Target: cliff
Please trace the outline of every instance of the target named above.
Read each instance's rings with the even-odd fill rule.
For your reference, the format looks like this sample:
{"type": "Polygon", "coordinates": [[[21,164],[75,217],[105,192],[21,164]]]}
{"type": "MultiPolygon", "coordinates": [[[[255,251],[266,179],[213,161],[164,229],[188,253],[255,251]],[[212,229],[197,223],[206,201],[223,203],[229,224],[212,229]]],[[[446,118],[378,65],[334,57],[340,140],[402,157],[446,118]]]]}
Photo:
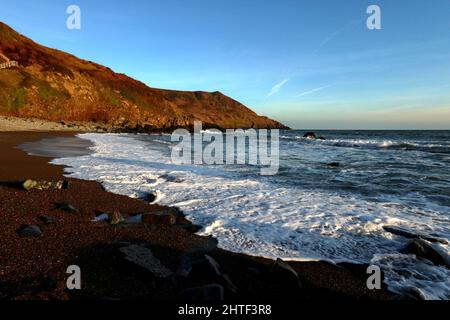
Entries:
{"type": "Polygon", "coordinates": [[[53,121],[85,121],[105,124],[116,130],[135,130],[139,131],[168,130],[178,127],[191,127],[195,120],[203,121],[205,127],[230,128],[286,128],[281,123],[259,115],[240,103],[220,93],[177,91],[151,88],[146,85],[123,74],[119,74],[104,66],[88,61],[83,60],[64,52],[39,45],[0,22],[0,53],[9,60],[17,62],[17,67],[13,64],[0,70],[0,114],[26,118],[36,118],[53,121]]]}

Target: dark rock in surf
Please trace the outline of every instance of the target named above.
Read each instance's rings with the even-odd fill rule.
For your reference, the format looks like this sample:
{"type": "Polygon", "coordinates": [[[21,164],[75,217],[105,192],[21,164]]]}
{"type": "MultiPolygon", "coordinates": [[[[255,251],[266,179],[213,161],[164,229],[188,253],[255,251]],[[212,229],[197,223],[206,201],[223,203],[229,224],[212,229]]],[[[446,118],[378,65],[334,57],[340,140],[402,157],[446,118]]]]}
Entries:
{"type": "Polygon", "coordinates": [[[403,293],[402,298],[409,300],[427,300],[426,296],[423,293],[420,289],[415,287],[411,287],[403,293]]]}
{"type": "Polygon", "coordinates": [[[185,218],[186,216],[182,211],[182,210],[176,207],[171,207],[167,209],[167,212],[173,215],[178,218],[185,218]]]}
{"type": "Polygon", "coordinates": [[[187,224],[179,224],[178,226],[183,229],[189,232],[194,234],[198,232],[204,228],[202,226],[190,223],[185,223],[187,224]]]}
{"type": "Polygon", "coordinates": [[[222,285],[216,284],[211,284],[203,286],[199,287],[191,288],[185,290],[180,293],[180,299],[187,301],[223,301],[225,296],[225,291],[222,285]]]}
{"type": "Polygon", "coordinates": [[[339,168],[341,166],[339,162],[334,162],[326,164],[330,167],[335,168],[339,168]]]}
{"type": "Polygon", "coordinates": [[[178,177],[167,174],[164,174],[159,177],[160,179],[164,179],[167,182],[179,183],[183,182],[183,179],[179,178],[178,177]]]}
{"type": "Polygon", "coordinates": [[[278,283],[282,283],[286,288],[290,288],[295,290],[304,288],[297,273],[290,265],[281,259],[277,259],[273,266],[272,265],[271,273],[278,283]]]}
{"type": "Polygon", "coordinates": [[[448,244],[448,240],[437,237],[432,236],[418,231],[410,230],[406,228],[397,226],[391,226],[387,225],[389,226],[383,226],[383,229],[387,232],[408,238],[415,239],[423,239],[432,242],[438,242],[444,244],[448,244]]]}
{"type": "Polygon", "coordinates": [[[38,237],[43,235],[42,231],[40,227],[36,225],[22,225],[17,231],[20,236],[25,237],[38,237]]]}
{"type": "Polygon", "coordinates": [[[425,241],[421,239],[416,239],[409,242],[405,248],[400,251],[401,253],[408,254],[413,254],[417,256],[415,257],[426,259],[432,262],[433,264],[438,265],[447,266],[445,267],[450,268],[450,256],[445,252],[436,246],[434,246],[425,241]]]}
{"type": "Polygon", "coordinates": [[[156,194],[150,192],[148,193],[147,193],[143,195],[139,198],[141,200],[149,203],[153,203],[156,199],[157,198],[156,194]]]}
{"type": "Polygon", "coordinates": [[[313,139],[317,139],[317,137],[315,133],[313,132],[308,132],[304,134],[303,138],[313,139]]]}

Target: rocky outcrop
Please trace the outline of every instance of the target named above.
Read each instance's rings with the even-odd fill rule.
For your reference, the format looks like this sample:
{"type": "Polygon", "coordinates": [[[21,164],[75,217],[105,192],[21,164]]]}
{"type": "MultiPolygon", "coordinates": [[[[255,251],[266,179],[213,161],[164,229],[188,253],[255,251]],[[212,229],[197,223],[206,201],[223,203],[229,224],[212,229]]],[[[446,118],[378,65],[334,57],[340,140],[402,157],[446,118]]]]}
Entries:
{"type": "Polygon", "coordinates": [[[72,55],[42,46],[19,34],[6,25],[0,22],[0,51],[11,59],[18,62],[18,67],[0,70],[0,115],[15,116],[25,118],[33,118],[68,123],[83,122],[96,123],[106,131],[140,132],[167,131],[177,127],[191,128],[195,120],[202,121],[204,128],[287,128],[279,122],[258,115],[240,103],[219,92],[190,92],[158,89],[152,88],[123,74],[114,73],[111,69],[92,62],[79,59],[72,55]]]}
{"type": "Polygon", "coordinates": [[[317,139],[317,137],[315,133],[313,132],[308,132],[304,134],[303,137],[304,138],[313,139],[317,139]]]}
{"type": "Polygon", "coordinates": [[[405,248],[401,250],[402,253],[407,254],[413,254],[417,256],[415,257],[426,259],[432,262],[436,265],[441,265],[450,268],[450,256],[445,252],[439,248],[430,244],[424,240],[418,239],[416,240],[412,240],[405,248]]]}
{"type": "Polygon", "coordinates": [[[444,244],[448,244],[448,241],[445,239],[437,237],[421,232],[408,229],[404,227],[387,225],[382,228],[387,232],[400,236],[413,239],[424,239],[431,242],[438,242],[444,244]]]}
{"type": "Polygon", "coordinates": [[[154,256],[152,251],[144,246],[136,245],[131,245],[120,248],[120,251],[125,255],[125,259],[132,263],[137,265],[148,270],[157,277],[162,278],[166,278],[172,276],[172,271],[166,267],[154,256]]]}

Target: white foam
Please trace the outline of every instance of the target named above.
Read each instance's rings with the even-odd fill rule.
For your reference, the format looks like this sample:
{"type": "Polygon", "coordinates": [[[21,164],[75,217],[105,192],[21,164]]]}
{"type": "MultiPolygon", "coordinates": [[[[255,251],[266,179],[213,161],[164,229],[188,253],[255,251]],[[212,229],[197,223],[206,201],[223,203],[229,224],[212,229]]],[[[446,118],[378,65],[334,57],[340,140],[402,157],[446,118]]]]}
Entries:
{"type": "Polygon", "coordinates": [[[416,141],[411,141],[407,140],[403,141],[381,140],[373,139],[329,139],[325,140],[306,138],[299,136],[292,137],[290,136],[282,136],[282,138],[293,139],[302,141],[308,143],[315,144],[332,146],[349,147],[353,148],[357,147],[366,148],[379,148],[381,149],[394,147],[403,148],[421,148],[426,149],[445,148],[449,148],[450,144],[426,143],[428,142],[423,141],[419,143],[416,141]]]}
{"type": "MultiPolygon", "coordinates": [[[[148,143],[137,140],[126,134],[81,134],[81,138],[91,140],[95,145],[92,154],[75,158],[55,159],[52,163],[70,166],[67,170],[73,177],[101,181],[106,189],[116,193],[135,197],[145,192],[158,192],[157,203],[179,206],[194,223],[205,226],[201,234],[217,236],[221,247],[232,251],[273,258],[279,257],[293,259],[328,259],[343,261],[368,262],[377,257],[388,257],[405,243],[383,230],[382,226],[386,224],[405,225],[418,230],[428,230],[445,235],[449,234],[450,218],[438,211],[446,208],[435,208],[403,207],[391,200],[369,202],[354,195],[320,191],[311,191],[293,187],[277,186],[261,179],[244,179],[216,168],[197,166],[178,166],[171,164],[170,159],[157,149],[151,149],[148,143]],[[165,175],[177,178],[168,180],[165,175]]],[[[441,268],[422,268],[421,263],[409,263],[405,272],[416,272],[416,277],[405,277],[397,270],[388,273],[388,284],[396,290],[407,285],[422,284],[428,298],[450,298],[450,276],[443,280],[441,268]],[[436,293],[432,293],[433,281],[425,285],[416,281],[418,277],[438,279],[436,293]]],[[[386,258],[378,258],[377,263],[389,270],[386,258]]]]}

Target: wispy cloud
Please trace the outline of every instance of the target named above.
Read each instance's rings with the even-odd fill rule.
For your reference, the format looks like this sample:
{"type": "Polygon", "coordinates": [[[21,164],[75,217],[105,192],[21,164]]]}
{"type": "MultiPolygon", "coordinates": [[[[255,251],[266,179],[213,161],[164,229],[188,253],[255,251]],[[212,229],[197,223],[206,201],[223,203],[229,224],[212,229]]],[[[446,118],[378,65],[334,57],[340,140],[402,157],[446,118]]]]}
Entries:
{"type": "Polygon", "coordinates": [[[268,97],[270,97],[279,92],[282,88],[282,87],[291,79],[287,78],[285,79],[273,86],[267,96],[268,97]]]}
{"type": "Polygon", "coordinates": [[[344,32],[348,29],[353,27],[359,24],[362,20],[353,20],[351,21],[341,28],[336,30],[325,37],[320,44],[316,51],[316,53],[329,42],[339,35],[344,32]]]}
{"type": "Polygon", "coordinates": [[[325,85],[327,86],[322,86],[314,89],[303,92],[295,96],[296,97],[301,97],[313,94],[314,93],[321,91],[334,85],[325,85]]]}

